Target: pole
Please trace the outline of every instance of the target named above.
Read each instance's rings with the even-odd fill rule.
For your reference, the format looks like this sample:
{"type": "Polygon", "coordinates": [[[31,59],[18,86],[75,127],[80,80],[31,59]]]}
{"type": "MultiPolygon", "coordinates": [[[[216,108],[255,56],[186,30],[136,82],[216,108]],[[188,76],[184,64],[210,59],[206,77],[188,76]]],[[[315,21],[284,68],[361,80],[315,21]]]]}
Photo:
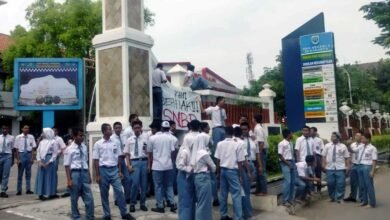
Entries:
{"type": "Polygon", "coordinates": [[[343,71],[344,69],[344,73],[346,73],[348,81],[349,93],[350,99],[350,103],[353,104],[352,99],[351,84],[351,80],[349,72],[344,68],[343,71]]]}
{"type": "Polygon", "coordinates": [[[50,128],[54,127],[54,119],[55,121],[54,115],[54,111],[43,111],[42,119],[43,119],[42,123],[42,127],[45,128],[50,128]]]}

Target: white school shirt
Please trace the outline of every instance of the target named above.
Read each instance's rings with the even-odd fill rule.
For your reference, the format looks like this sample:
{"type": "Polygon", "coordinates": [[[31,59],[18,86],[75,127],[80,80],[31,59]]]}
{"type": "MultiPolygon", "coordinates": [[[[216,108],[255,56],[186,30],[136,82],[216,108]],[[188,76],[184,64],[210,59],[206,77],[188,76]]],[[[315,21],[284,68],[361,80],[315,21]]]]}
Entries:
{"type": "Polygon", "coordinates": [[[359,160],[360,164],[365,165],[372,165],[373,161],[378,159],[378,155],[376,147],[371,144],[366,145],[366,146],[362,144],[359,149],[359,160]]]}
{"type": "Polygon", "coordinates": [[[267,149],[269,148],[268,139],[268,138],[264,129],[261,125],[261,124],[258,123],[258,125],[257,123],[254,129],[254,135],[256,139],[256,142],[262,142],[264,143],[264,147],[262,148],[267,149]]]}
{"type": "Polygon", "coordinates": [[[177,169],[185,172],[190,173],[192,172],[193,168],[190,163],[191,159],[191,150],[190,148],[186,146],[185,146],[180,147],[180,148],[176,158],[176,165],[177,169]]]}
{"type": "Polygon", "coordinates": [[[125,135],[121,134],[118,136],[117,134],[113,133],[110,138],[118,145],[121,147],[121,152],[120,156],[123,156],[124,154],[124,150],[126,143],[127,139],[125,135]]]}
{"type": "Polygon", "coordinates": [[[152,170],[161,171],[169,170],[173,169],[172,159],[171,154],[175,150],[177,143],[177,138],[172,135],[168,132],[164,132],[162,133],[156,133],[155,135],[151,136],[148,145],[148,149],[147,149],[149,153],[152,153],[153,157],[152,170]]]}
{"type": "Polygon", "coordinates": [[[134,133],[131,126],[128,126],[123,132],[124,137],[125,135],[125,140],[128,140],[132,135],[133,137],[134,133]]]}
{"type": "Polygon", "coordinates": [[[0,140],[0,153],[11,154],[14,147],[14,137],[12,135],[8,134],[5,136],[2,134],[1,133],[0,140]],[[5,140],[5,146],[4,143],[4,138],[5,140]]]}
{"type": "MultiPolygon", "coordinates": [[[[25,142],[25,138],[24,134],[18,134],[15,139],[14,148],[19,149],[17,150],[21,153],[24,152],[25,142]]],[[[32,151],[32,149],[37,147],[34,136],[30,134],[28,134],[27,137],[27,151],[30,152],[32,151]]]]}
{"type": "MultiPolygon", "coordinates": [[[[295,147],[296,148],[294,149],[299,151],[299,157],[300,157],[298,162],[304,162],[306,158],[307,155],[314,155],[313,141],[311,137],[306,138],[302,135],[301,137],[297,138],[295,147]],[[307,145],[308,143],[309,147],[310,152],[307,152],[307,145]]],[[[298,161],[298,158],[297,159],[298,161]]]]}
{"type": "Polygon", "coordinates": [[[355,142],[350,145],[351,149],[354,152],[352,153],[351,154],[351,160],[353,164],[359,164],[359,150],[362,145],[363,144],[355,142]]]}
{"type": "Polygon", "coordinates": [[[329,144],[326,144],[322,153],[322,155],[324,158],[326,162],[326,169],[329,170],[345,170],[346,166],[345,161],[350,157],[350,153],[345,145],[341,143],[337,143],[336,145],[332,143],[327,143],[329,144]],[[333,152],[335,145],[336,147],[336,160],[337,161],[333,162],[333,152]]]}
{"type": "Polygon", "coordinates": [[[56,160],[57,158],[59,146],[59,143],[54,139],[49,140],[47,139],[42,139],[44,140],[40,141],[37,151],[36,157],[37,161],[44,160],[45,160],[46,156],[46,155],[51,154],[52,156],[49,161],[52,162],[56,160]]]}
{"type": "Polygon", "coordinates": [[[294,154],[293,147],[293,143],[288,141],[285,139],[278,144],[278,154],[284,156],[282,157],[286,160],[290,160],[294,159],[293,154],[294,154]]]}
{"type": "Polygon", "coordinates": [[[130,155],[130,159],[134,159],[147,158],[147,151],[148,137],[145,132],[145,134],[141,133],[138,137],[134,135],[127,139],[126,144],[123,152],[130,155]],[[137,140],[138,142],[138,156],[135,155],[136,143],[137,140]]]}
{"type": "Polygon", "coordinates": [[[245,159],[247,159],[248,153],[246,146],[247,148],[247,146],[245,142],[240,138],[236,137],[234,137],[233,140],[236,141],[237,144],[242,148],[242,152],[244,155],[245,159]]]}
{"type": "Polygon", "coordinates": [[[99,166],[105,166],[110,167],[117,166],[118,164],[118,157],[123,154],[122,153],[121,148],[117,142],[114,142],[111,138],[107,140],[103,138],[100,139],[100,140],[96,142],[93,148],[93,151],[92,158],[95,159],[99,160],[99,166]]]}
{"type": "Polygon", "coordinates": [[[299,162],[297,163],[296,164],[297,170],[299,177],[309,177],[308,174],[308,172],[312,172],[309,170],[312,168],[308,167],[308,166],[306,162],[299,162]]]}
{"type": "Polygon", "coordinates": [[[182,86],[186,87],[190,87],[192,84],[192,82],[194,77],[194,73],[193,72],[188,70],[185,76],[185,80],[186,79],[188,78],[187,82],[182,86]]]}
{"type": "Polygon", "coordinates": [[[219,142],[217,145],[215,153],[215,158],[219,159],[220,161],[220,167],[226,168],[229,169],[238,169],[238,162],[246,161],[245,160],[245,155],[241,145],[231,138],[227,138],[224,140],[219,142]]]}
{"type": "Polygon", "coordinates": [[[225,124],[225,119],[226,121],[227,117],[225,109],[222,108],[222,109],[218,106],[211,106],[206,109],[205,110],[205,111],[207,115],[211,115],[212,125],[213,123],[213,128],[216,127],[224,126],[225,124]],[[221,121],[221,115],[220,111],[222,111],[222,118],[224,121],[221,121]]]}
{"type": "Polygon", "coordinates": [[[324,147],[324,143],[322,139],[319,137],[314,137],[313,139],[312,137],[313,147],[313,152],[317,155],[321,155],[322,151],[324,147]]]}
{"type": "Polygon", "coordinates": [[[55,140],[57,141],[59,147],[58,151],[58,155],[61,151],[62,149],[63,151],[66,147],[66,145],[63,140],[62,137],[58,136],[55,136],[55,140]]]}
{"type": "Polygon", "coordinates": [[[209,170],[210,168],[213,173],[216,171],[216,166],[211,158],[211,157],[207,151],[205,150],[207,149],[202,149],[195,153],[199,154],[198,157],[197,162],[195,165],[193,172],[196,173],[202,173],[209,172],[209,170]],[[200,155],[202,156],[199,156],[200,155]]]}
{"type": "Polygon", "coordinates": [[[82,143],[80,148],[75,142],[71,142],[73,143],[68,147],[66,149],[64,153],[64,166],[69,166],[71,170],[74,169],[82,169],[87,170],[88,168],[88,153],[86,145],[82,143]]]}
{"type": "Polygon", "coordinates": [[[257,157],[256,159],[256,154],[257,154],[261,153],[259,152],[259,148],[257,144],[249,137],[250,138],[246,137],[245,137],[243,141],[245,146],[245,150],[248,154],[247,157],[248,155],[248,160],[255,161],[256,161],[257,157]],[[249,138],[250,152],[250,156],[249,158],[248,145],[248,140],[249,138]]]}
{"type": "Polygon", "coordinates": [[[163,71],[158,68],[157,68],[153,71],[152,76],[152,86],[155,87],[161,87],[162,81],[167,81],[167,79],[164,71],[163,71]]]}

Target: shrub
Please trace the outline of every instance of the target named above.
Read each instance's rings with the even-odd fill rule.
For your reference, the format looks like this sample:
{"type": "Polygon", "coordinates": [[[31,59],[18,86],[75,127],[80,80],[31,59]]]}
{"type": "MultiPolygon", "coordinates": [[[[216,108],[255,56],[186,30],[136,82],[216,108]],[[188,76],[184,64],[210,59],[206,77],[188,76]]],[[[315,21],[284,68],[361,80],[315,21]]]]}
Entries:
{"type": "Polygon", "coordinates": [[[378,152],[382,151],[389,150],[390,146],[390,135],[382,135],[380,136],[373,136],[371,141],[373,146],[374,145],[377,148],[378,152]]]}

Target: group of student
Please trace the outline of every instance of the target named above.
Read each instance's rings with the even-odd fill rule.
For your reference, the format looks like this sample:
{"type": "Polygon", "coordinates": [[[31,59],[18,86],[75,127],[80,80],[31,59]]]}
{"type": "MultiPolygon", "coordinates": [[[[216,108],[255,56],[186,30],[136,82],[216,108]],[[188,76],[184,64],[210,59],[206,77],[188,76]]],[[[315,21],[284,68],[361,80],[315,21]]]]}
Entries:
{"type": "Polygon", "coordinates": [[[342,202],[355,202],[359,201],[361,206],[372,208],[376,206],[376,202],[374,184],[374,179],[376,164],[378,158],[377,149],[371,143],[371,133],[365,133],[363,134],[359,132],[355,134],[355,142],[347,146],[341,142],[341,135],[337,132],[333,132],[329,142],[325,146],[323,140],[317,135],[317,128],[313,127],[304,126],[302,130],[302,136],[297,139],[294,147],[292,133],[288,130],[283,130],[283,139],[278,145],[278,153],[282,172],[284,177],[283,190],[283,205],[288,206],[305,201],[316,189],[319,194],[321,191],[322,173],[326,173],[326,181],[330,202],[344,203],[342,202]],[[345,192],[346,180],[346,176],[350,176],[351,190],[349,197],[344,198],[345,192]]]}

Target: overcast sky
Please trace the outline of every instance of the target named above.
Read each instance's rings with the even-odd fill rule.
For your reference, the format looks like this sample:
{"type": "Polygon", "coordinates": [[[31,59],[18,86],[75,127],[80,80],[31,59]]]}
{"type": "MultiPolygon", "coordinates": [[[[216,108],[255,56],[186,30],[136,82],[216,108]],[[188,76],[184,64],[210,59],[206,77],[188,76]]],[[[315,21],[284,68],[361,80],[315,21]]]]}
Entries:
{"type": "MultiPolygon", "coordinates": [[[[154,38],[155,42],[153,50],[158,60],[166,62],[181,61],[191,61],[197,68],[208,67],[240,88],[247,84],[246,73],[246,53],[252,52],[254,59],[254,69],[256,79],[260,76],[264,67],[271,67],[275,65],[275,58],[281,49],[281,39],[289,33],[320,12],[325,12],[325,19],[326,31],[335,32],[336,55],[340,63],[352,63],[356,61],[360,63],[376,61],[382,58],[386,58],[385,51],[379,46],[370,43],[380,32],[374,23],[363,18],[363,13],[358,10],[361,6],[370,2],[370,0],[219,0],[145,0],[145,5],[155,13],[155,26],[148,28],[146,32],[154,38]]],[[[15,25],[20,24],[27,27],[24,9],[34,0],[8,0],[8,4],[0,6],[0,33],[9,33],[15,25]]]]}

